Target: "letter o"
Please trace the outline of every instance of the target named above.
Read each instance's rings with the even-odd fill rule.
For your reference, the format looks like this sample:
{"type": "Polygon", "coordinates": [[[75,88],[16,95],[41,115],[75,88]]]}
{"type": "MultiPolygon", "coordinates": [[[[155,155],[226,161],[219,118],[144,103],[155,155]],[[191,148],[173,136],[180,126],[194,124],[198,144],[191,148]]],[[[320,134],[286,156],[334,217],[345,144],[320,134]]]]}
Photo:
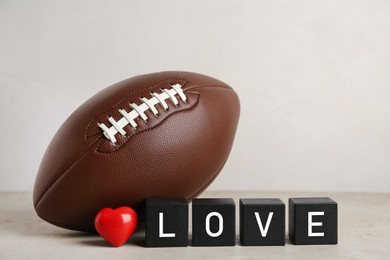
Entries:
{"type": "Polygon", "coordinates": [[[217,237],[221,235],[223,231],[223,218],[221,214],[217,212],[210,212],[206,217],[205,223],[206,225],[206,233],[211,237],[217,237]],[[215,232],[215,233],[210,230],[210,221],[211,217],[215,217],[214,216],[218,218],[219,222],[219,228],[217,232],[215,232]]]}

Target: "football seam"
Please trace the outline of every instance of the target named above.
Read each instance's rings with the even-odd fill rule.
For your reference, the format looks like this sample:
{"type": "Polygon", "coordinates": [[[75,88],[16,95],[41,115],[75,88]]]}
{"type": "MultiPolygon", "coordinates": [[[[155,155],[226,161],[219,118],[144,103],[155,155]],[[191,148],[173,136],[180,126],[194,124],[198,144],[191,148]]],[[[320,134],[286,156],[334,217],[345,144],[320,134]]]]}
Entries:
{"type": "Polygon", "coordinates": [[[53,187],[56,183],[60,181],[73,166],[80,160],[84,157],[84,156],[93,146],[95,144],[103,138],[103,136],[92,143],[81,153],[80,154],[63,172],[53,183],[49,185],[45,192],[43,192],[39,199],[37,201],[35,205],[35,209],[36,208],[38,207],[40,202],[42,201],[45,196],[53,187]]]}

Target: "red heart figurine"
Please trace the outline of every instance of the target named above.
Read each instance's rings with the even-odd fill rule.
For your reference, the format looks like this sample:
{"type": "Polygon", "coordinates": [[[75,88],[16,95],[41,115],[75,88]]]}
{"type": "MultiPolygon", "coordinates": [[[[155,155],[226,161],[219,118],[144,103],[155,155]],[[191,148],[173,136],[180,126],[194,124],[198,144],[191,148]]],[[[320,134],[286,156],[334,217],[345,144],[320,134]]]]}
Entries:
{"type": "Polygon", "coordinates": [[[104,208],[98,212],[95,218],[95,227],[98,233],[108,242],[112,245],[118,247],[124,244],[134,232],[137,226],[138,219],[137,214],[133,209],[129,207],[124,206],[116,209],[108,208],[104,208]]]}

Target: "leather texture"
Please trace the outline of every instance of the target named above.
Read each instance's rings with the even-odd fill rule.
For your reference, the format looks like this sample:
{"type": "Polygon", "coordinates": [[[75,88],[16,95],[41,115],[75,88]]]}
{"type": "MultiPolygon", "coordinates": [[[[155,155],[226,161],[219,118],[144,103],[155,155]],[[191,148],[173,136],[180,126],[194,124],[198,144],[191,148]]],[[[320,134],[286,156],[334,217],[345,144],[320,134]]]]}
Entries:
{"type": "Polygon", "coordinates": [[[238,97],[232,88],[220,81],[210,77],[188,72],[161,72],[137,76],[120,82],[101,91],[81,105],[62,125],[50,143],[40,165],[34,187],[33,201],[36,212],[43,219],[55,225],[65,228],[84,231],[94,231],[94,218],[98,211],[105,207],[131,206],[140,212],[142,204],[146,198],[183,198],[190,200],[202,192],[216,177],[225,163],[231,150],[239,118],[240,106],[238,97]],[[160,104],[155,105],[160,115],[156,116],[148,109],[145,113],[148,118],[146,122],[139,118],[135,119],[138,125],[136,130],[128,125],[124,127],[126,136],[116,133],[117,143],[114,144],[103,135],[103,131],[98,127],[98,123],[103,123],[109,127],[108,117],[112,116],[117,121],[123,116],[118,112],[119,108],[130,111],[129,102],[140,104],[140,97],[151,98],[151,92],[161,93],[161,89],[167,88],[176,83],[180,84],[187,98],[185,103],[178,97],[179,104],[175,106],[171,100],[166,100],[169,110],[164,110],[160,104]]]}

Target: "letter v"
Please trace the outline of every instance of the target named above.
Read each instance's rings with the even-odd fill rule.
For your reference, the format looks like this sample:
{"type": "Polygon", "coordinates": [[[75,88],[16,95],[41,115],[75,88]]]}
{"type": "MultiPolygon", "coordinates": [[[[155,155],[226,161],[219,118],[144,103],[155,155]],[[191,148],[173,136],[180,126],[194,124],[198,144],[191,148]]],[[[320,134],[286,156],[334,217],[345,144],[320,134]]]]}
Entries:
{"type": "Polygon", "coordinates": [[[268,231],[273,215],[274,212],[270,212],[267,219],[266,223],[265,228],[263,226],[261,221],[260,216],[258,212],[256,212],[254,213],[259,227],[260,231],[262,237],[266,237],[268,231]]]}

